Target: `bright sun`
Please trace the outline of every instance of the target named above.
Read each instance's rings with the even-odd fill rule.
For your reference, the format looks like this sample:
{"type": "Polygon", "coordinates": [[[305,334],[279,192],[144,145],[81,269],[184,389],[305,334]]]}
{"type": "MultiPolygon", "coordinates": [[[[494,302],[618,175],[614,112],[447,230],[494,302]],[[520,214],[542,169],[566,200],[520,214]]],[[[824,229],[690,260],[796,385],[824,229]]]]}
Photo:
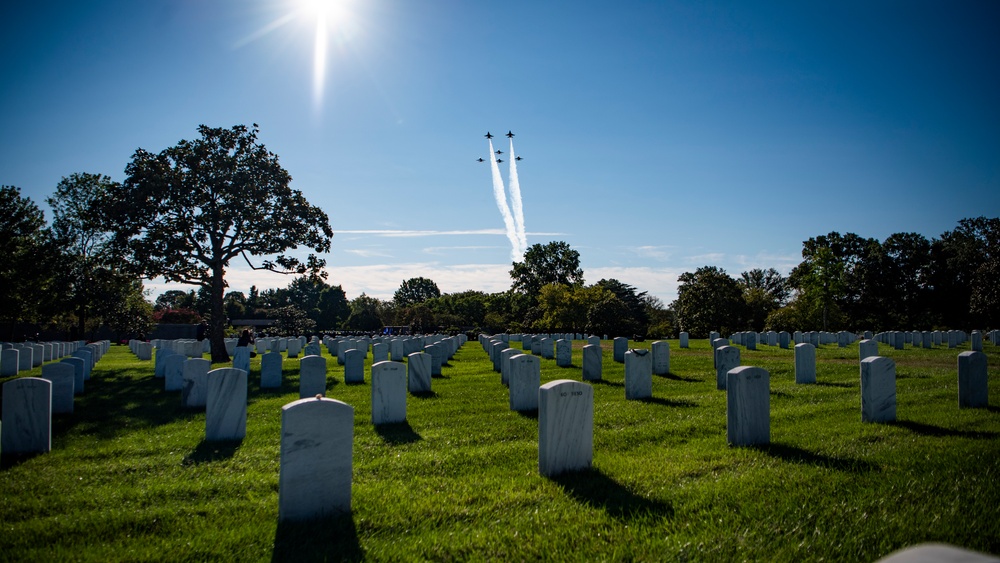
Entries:
{"type": "Polygon", "coordinates": [[[314,102],[318,106],[323,98],[326,76],[328,45],[329,34],[344,23],[345,15],[345,6],[343,0],[297,0],[302,17],[315,20],[315,25],[313,57],[313,92],[314,102]]]}
{"type": "Polygon", "coordinates": [[[278,0],[285,10],[282,15],[237,43],[237,47],[247,44],[289,24],[294,24],[313,30],[313,97],[316,108],[321,107],[324,93],[329,45],[332,36],[337,45],[343,45],[351,41],[357,23],[353,14],[354,0],[278,0]]]}

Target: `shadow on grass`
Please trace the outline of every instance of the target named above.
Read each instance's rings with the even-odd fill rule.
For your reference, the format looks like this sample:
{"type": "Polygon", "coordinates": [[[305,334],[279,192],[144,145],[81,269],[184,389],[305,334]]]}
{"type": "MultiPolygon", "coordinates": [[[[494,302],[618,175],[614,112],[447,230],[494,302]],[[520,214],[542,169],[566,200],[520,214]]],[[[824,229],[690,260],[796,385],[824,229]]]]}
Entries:
{"type": "Polygon", "coordinates": [[[194,450],[185,456],[182,461],[182,465],[196,465],[204,463],[209,463],[232,458],[243,442],[239,440],[215,441],[208,441],[203,439],[194,450]]]}
{"type": "Polygon", "coordinates": [[[421,436],[415,432],[407,421],[389,424],[380,424],[374,426],[375,432],[387,443],[391,445],[399,445],[406,444],[422,440],[421,436]]]}
{"type": "Polygon", "coordinates": [[[539,410],[535,409],[533,410],[513,411],[518,415],[525,418],[537,420],[539,415],[538,411],[539,410]]]}
{"type": "Polygon", "coordinates": [[[111,439],[140,427],[154,427],[167,424],[177,420],[200,415],[197,410],[182,408],[180,392],[163,391],[164,379],[151,376],[138,378],[131,375],[132,369],[102,370],[98,375],[87,382],[86,392],[75,397],[74,415],[67,417],[54,417],[52,427],[53,437],[73,430],[104,439],[111,439]]]}
{"type": "Polygon", "coordinates": [[[271,562],[288,562],[301,563],[325,561],[361,561],[365,558],[359,542],[357,530],[351,514],[301,522],[278,522],[271,562]]]}
{"type": "Polygon", "coordinates": [[[433,391],[421,391],[419,392],[411,392],[410,395],[416,398],[421,399],[435,399],[440,397],[440,395],[433,391]]]}
{"type": "Polygon", "coordinates": [[[0,455],[0,471],[10,469],[28,461],[40,455],[43,452],[30,452],[32,453],[6,454],[0,455]]]}
{"type": "Polygon", "coordinates": [[[792,397],[789,393],[772,389],[769,392],[770,396],[784,398],[792,397]]]}
{"type": "Polygon", "coordinates": [[[566,493],[576,501],[589,506],[603,510],[614,519],[625,520],[646,516],[664,517],[671,518],[675,512],[669,503],[648,499],[634,493],[598,469],[594,467],[580,471],[566,473],[549,478],[563,488],[566,493]]]}
{"type": "Polygon", "coordinates": [[[850,458],[824,455],[787,444],[777,443],[755,445],[749,447],[787,462],[813,465],[853,473],[864,473],[880,470],[879,466],[870,462],[850,458]]]}
{"type": "Polygon", "coordinates": [[[671,373],[661,375],[653,374],[662,378],[676,381],[691,382],[701,382],[705,380],[701,379],[692,377],[684,377],[671,373]]]}
{"type": "Polygon", "coordinates": [[[624,387],[624,383],[620,382],[614,382],[602,379],[598,380],[584,380],[584,383],[587,383],[612,387],[624,387]]]}
{"type": "Polygon", "coordinates": [[[909,420],[898,420],[887,423],[890,425],[905,428],[915,433],[927,436],[940,437],[955,437],[975,439],[994,439],[998,437],[998,433],[994,432],[970,431],[957,430],[928,424],[909,420]]]}
{"type": "Polygon", "coordinates": [[[683,400],[674,400],[658,397],[648,397],[639,399],[640,402],[671,407],[695,407],[698,405],[694,402],[683,400]]]}

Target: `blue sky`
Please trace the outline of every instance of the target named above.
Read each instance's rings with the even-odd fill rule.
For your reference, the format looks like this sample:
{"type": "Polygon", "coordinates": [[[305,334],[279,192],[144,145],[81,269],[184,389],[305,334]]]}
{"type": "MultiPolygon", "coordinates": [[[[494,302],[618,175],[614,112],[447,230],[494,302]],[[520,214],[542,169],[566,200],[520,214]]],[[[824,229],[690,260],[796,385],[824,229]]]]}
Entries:
{"type": "MultiPolygon", "coordinates": [[[[327,7],[325,42],[316,47],[317,11],[309,2],[286,0],[71,1],[4,2],[0,8],[0,183],[18,186],[41,206],[62,177],[78,172],[104,173],[118,181],[137,147],[155,152],[197,135],[196,127],[259,123],[261,141],[277,155],[307,199],[327,212],[336,235],[327,259],[330,283],[341,284],[351,299],[362,293],[387,299],[408,277],[429,276],[444,292],[508,289],[511,250],[491,182],[484,132],[514,131],[527,244],[563,240],[579,251],[587,283],[611,276],[670,302],[676,297],[677,275],[704,265],[720,266],[733,276],[753,267],[774,267],[786,274],[800,259],[802,240],[834,230],[883,239],[894,232],[917,232],[935,238],[965,217],[1000,215],[1000,5],[994,2],[468,2],[456,0],[331,0],[327,7]]],[[[234,265],[227,276],[233,289],[285,287],[291,279],[234,265]]],[[[507,152],[507,139],[498,136],[495,147],[507,152]]],[[[173,287],[147,282],[155,292],[173,287]]]]}

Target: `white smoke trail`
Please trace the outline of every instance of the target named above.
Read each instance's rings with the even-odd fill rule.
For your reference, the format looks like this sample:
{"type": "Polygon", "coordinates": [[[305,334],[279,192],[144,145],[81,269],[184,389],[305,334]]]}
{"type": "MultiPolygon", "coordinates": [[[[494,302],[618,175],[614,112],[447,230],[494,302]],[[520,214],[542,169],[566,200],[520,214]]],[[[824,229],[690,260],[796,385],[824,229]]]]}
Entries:
{"type": "Polygon", "coordinates": [[[511,195],[512,209],[520,247],[520,253],[522,257],[527,250],[527,244],[524,220],[523,207],[516,166],[516,157],[514,151],[512,136],[510,139],[509,158],[509,183],[511,195]]]}
{"type": "Polygon", "coordinates": [[[507,203],[506,191],[500,174],[499,167],[491,140],[488,140],[490,153],[489,157],[491,165],[493,185],[493,189],[496,202],[503,218],[507,237],[512,244],[511,255],[512,261],[517,262],[523,259],[523,252],[520,252],[520,242],[516,226],[509,207],[507,203]]]}

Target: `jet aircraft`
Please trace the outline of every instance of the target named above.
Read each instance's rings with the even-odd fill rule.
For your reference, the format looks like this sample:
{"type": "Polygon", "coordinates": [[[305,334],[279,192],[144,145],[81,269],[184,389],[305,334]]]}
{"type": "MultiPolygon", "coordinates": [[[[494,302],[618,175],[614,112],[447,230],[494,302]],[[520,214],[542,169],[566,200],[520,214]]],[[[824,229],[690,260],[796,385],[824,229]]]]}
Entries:
{"type": "Polygon", "coordinates": [[[497,159],[496,161],[498,164],[503,162],[503,160],[501,159],[497,159]]]}
{"type": "Polygon", "coordinates": [[[505,136],[509,138],[511,138],[516,135],[514,134],[509,130],[507,134],[505,136]]]}
{"type": "Polygon", "coordinates": [[[522,160],[522,157],[521,156],[517,156],[516,155],[515,160],[518,161],[522,160]]]}
{"type": "Polygon", "coordinates": [[[484,136],[488,139],[492,139],[493,137],[488,131],[487,134],[484,136]]]}
{"type": "Polygon", "coordinates": [[[504,153],[500,150],[498,148],[495,152],[497,153],[495,154],[502,154],[504,153]]]}
{"type": "Polygon", "coordinates": [[[484,162],[485,160],[481,158],[478,158],[477,161],[480,162],[484,162]]]}

